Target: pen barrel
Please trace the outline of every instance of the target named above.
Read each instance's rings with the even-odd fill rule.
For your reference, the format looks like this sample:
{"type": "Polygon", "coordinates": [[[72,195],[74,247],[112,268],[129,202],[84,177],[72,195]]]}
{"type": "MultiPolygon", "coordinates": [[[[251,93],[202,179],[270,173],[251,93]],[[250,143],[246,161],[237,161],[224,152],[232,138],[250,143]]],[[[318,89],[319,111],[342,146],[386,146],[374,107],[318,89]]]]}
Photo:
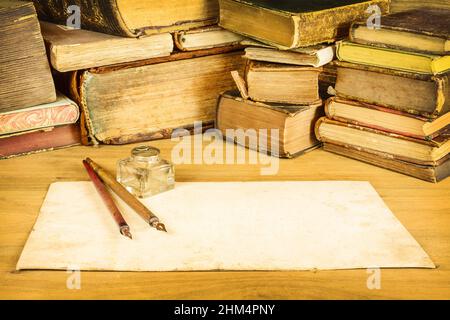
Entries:
{"type": "Polygon", "coordinates": [[[121,231],[123,227],[128,227],[128,225],[124,219],[121,213],[114,202],[112,197],[105,186],[102,182],[99,177],[86,161],[82,161],[85,168],[98,193],[101,197],[104,203],[113,217],[121,231]]]}
{"type": "Polygon", "coordinates": [[[98,175],[103,182],[120,198],[130,207],[138,213],[146,222],[150,224],[159,219],[153,213],[123,186],[110,174],[89,158],[87,158],[86,161],[98,175]]]}

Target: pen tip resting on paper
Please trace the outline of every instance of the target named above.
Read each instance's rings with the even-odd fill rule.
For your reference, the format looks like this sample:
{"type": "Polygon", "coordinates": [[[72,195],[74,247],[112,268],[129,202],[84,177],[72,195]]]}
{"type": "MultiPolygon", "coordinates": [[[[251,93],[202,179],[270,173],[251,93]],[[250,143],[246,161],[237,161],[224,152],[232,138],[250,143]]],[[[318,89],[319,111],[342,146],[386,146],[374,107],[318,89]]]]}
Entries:
{"type": "Polygon", "coordinates": [[[130,231],[129,227],[128,227],[121,228],[121,234],[131,239],[132,239],[132,235],[130,231]]]}
{"type": "Polygon", "coordinates": [[[167,231],[164,224],[159,222],[158,222],[156,226],[156,228],[157,230],[167,232],[167,231]]]}

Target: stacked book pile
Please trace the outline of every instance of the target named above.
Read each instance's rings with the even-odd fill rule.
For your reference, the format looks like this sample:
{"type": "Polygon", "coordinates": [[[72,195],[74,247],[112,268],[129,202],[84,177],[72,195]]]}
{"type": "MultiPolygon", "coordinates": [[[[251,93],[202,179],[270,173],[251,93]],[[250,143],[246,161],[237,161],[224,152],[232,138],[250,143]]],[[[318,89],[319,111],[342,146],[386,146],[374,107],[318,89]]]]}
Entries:
{"type": "Polygon", "coordinates": [[[76,104],[61,94],[56,92],[46,55],[45,49],[35,9],[32,3],[6,0],[0,0],[0,66],[1,70],[0,81],[0,159],[80,144],[80,132],[77,122],[79,115],[79,110],[76,104]]]}
{"type": "Polygon", "coordinates": [[[81,107],[81,128],[83,144],[121,144],[170,137],[176,128],[189,133],[197,120],[202,122],[205,128],[212,127],[215,117],[217,96],[222,92],[234,88],[234,82],[229,76],[230,71],[243,69],[241,41],[245,38],[217,26],[219,8],[216,0],[168,1],[123,1],[119,0],[93,1],[48,1],[34,0],[41,22],[42,32],[58,88],[67,93],[81,107]],[[68,27],[68,19],[73,22],[68,11],[72,4],[78,5],[81,24],[81,29],[68,27]]]}
{"type": "Polygon", "coordinates": [[[350,157],[429,181],[436,182],[450,175],[450,92],[449,85],[450,63],[450,11],[443,9],[418,9],[381,17],[381,29],[369,29],[364,22],[354,23],[350,31],[350,39],[339,43],[337,47],[338,65],[336,89],[337,96],[329,99],[325,108],[327,117],[320,119],[316,126],[317,137],[324,142],[325,150],[350,157]]]}
{"type": "Polygon", "coordinates": [[[246,46],[244,58],[246,62],[243,77],[234,71],[233,77],[239,90],[226,92],[221,95],[218,106],[216,127],[221,130],[226,138],[253,149],[270,153],[275,156],[291,158],[317,147],[319,143],[314,134],[314,124],[323,114],[323,107],[319,87],[319,77],[324,85],[321,89],[322,97],[327,95],[327,87],[335,81],[334,69],[327,67],[327,72],[323,72],[323,66],[327,65],[334,59],[334,46],[330,44],[341,37],[343,30],[348,30],[351,22],[365,16],[365,12],[370,5],[378,4],[383,13],[388,10],[389,1],[346,1],[338,4],[327,1],[284,1],[280,2],[260,0],[220,0],[220,26],[253,39],[241,42],[246,46]],[[244,139],[234,136],[237,130],[246,131],[248,136],[244,139]],[[253,143],[251,137],[252,133],[254,138],[253,143]]]}

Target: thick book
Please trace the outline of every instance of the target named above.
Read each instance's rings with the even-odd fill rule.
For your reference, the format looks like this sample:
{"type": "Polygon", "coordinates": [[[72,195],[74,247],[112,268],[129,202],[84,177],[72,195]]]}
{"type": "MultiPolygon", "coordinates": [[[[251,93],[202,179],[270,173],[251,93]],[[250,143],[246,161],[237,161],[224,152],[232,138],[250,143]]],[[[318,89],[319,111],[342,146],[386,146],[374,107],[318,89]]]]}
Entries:
{"type": "Polygon", "coordinates": [[[357,22],[352,25],[350,32],[350,40],[357,43],[402,50],[428,53],[438,55],[450,54],[450,10],[427,8],[422,8],[382,16],[380,29],[374,28],[367,28],[366,22],[357,22]]]}
{"type": "Polygon", "coordinates": [[[0,0],[0,68],[1,72],[0,81],[0,112],[9,111],[39,104],[53,102],[56,98],[56,94],[37,17],[33,4],[29,2],[4,0],[0,0]]]}
{"type": "Polygon", "coordinates": [[[365,11],[372,5],[378,5],[383,15],[389,12],[389,0],[375,0],[371,1],[353,0],[342,0],[338,1],[322,0],[309,1],[291,0],[274,1],[268,0],[219,0],[220,8],[220,20],[219,25],[230,30],[272,45],[284,48],[295,48],[309,46],[325,42],[333,42],[337,39],[346,37],[351,23],[361,18],[371,16],[365,11]]]}
{"type": "Polygon", "coordinates": [[[347,62],[392,69],[397,70],[425,74],[429,74],[433,75],[440,74],[450,71],[450,55],[437,55],[399,50],[360,44],[348,41],[339,41],[337,44],[336,54],[339,60],[347,62]]]}
{"type": "Polygon", "coordinates": [[[75,13],[69,7],[75,5],[79,7],[81,26],[84,29],[121,36],[132,37],[138,37],[144,35],[179,31],[214,24],[218,22],[218,5],[217,0],[192,0],[188,1],[180,0],[96,0],[33,0],[38,11],[41,20],[67,25],[67,21],[75,13]]]}
{"type": "Polygon", "coordinates": [[[0,113],[0,135],[15,134],[26,131],[40,129],[62,125],[76,123],[79,118],[79,109],[77,104],[60,93],[57,93],[57,100],[54,102],[12,111],[0,113]]]}
{"type": "Polygon", "coordinates": [[[168,57],[156,58],[139,62],[91,69],[74,73],[72,77],[72,94],[81,107],[83,116],[81,121],[88,128],[82,141],[86,144],[89,137],[91,143],[122,144],[155,139],[170,138],[174,130],[181,129],[192,130],[195,122],[202,121],[205,127],[212,127],[216,114],[216,101],[221,92],[235,88],[230,72],[243,69],[242,51],[233,51],[229,48],[217,48],[206,50],[176,53],[168,57]]]}
{"type": "Polygon", "coordinates": [[[440,162],[435,165],[421,165],[396,159],[393,155],[385,154],[376,154],[353,148],[347,146],[343,146],[330,143],[324,143],[322,148],[326,151],[374,165],[386,169],[400,173],[423,180],[434,183],[439,182],[450,176],[450,157],[445,157],[440,162]]]}
{"type": "Polygon", "coordinates": [[[241,35],[224,29],[216,25],[217,26],[211,26],[193,29],[186,31],[179,31],[174,33],[174,41],[177,48],[182,51],[192,51],[235,45],[239,45],[246,38],[241,35]]]}
{"type": "Polygon", "coordinates": [[[327,100],[325,107],[325,112],[328,118],[342,122],[346,122],[383,131],[390,132],[419,139],[430,140],[442,134],[450,131],[450,112],[438,118],[431,120],[428,118],[410,114],[374,105],[367,104],[362,102],[344,99],[336,97],[332,97],[327,100]]]}
{"type": "Polygon", "coordinates": [[[225,138],[247,147],[276,156],[286,158],[292,158],[310,150],[320,145],[314,134],[314,125],[318,118],[323,115],[323,107],[321,103],[305,106],[286,105],[255,102],[243,99],[237,91],[231,91],[221,94],[219,99],[217,112],[216,127],[221,130],[225,138]],[[229,132],[234,132],[231,137],[229,132]],[[259,141],[265,141],[265,143],[259,143],[259,141]]]}
{"type": "Polygon", "coordinates": [[[319,78],[322,68],[317,68],[311,67],[270,63],[248,60],[246,66],[245,79],[248,95],[253,101],[295,104],[302,104],[306,105],[320,103],[319,88],[319,78]]]}
{"type": "Polygon", "coordinates": [[[349,146],[356,149],[377,154],[390,154],[393,158],[422,165],[435,165],[450,153],[450,137],[446,135],[442,135],[428,141],[409,137],[393,133],[378,130],[338,121],[333,120],[323,117],[317,121],[315,129],[316,135],[319,140],[325,143],[331,143],[343,146],[349,146]]]}
{"type": "Polygon", "coordinates": [[[285,64],[300,65],[319,67],[323,66],[331,62],[334,57],[334,46],[326,45],[318,45],[307,47],[288,50],[280,50],[272,46],[266,45],[260,42],[249,40],[244,40],[240,43],[250,46],[245,49],[245,53],[244,57],[250,60],[285,64]]]}
{"type": "Polygon", "coordinates": [[[377,105],[431,118],[436,118],[450,111],[450,98],[449,73],[433,76],[382,68],[339,62],[337,65],[337,80],[335,88],[338,96],[353,100],[358,100],[370,104],[377,105]]]}
{"type": "Polygon", "coordinates": [[[19,135],[6,135],[0,136],[0,159],[5,159],[23,155],[25,155],[58,149],[78,145],[81,143],[80,129],[78,124],[69,124],[60,126],[37,130],[29,131],[19,135]]]}
{"type": "Polygon", "coordinates": [[[139,39],[115,36],[81,29],[72,29],[65,26],[42,21],[41,26],[42,33],[48,52],[52,67],[61,72],[64,72],[121,63],[129,62],[170,55],[174,48],[172,37],[169,33],[165,33],[138,38],[139,39]]]}

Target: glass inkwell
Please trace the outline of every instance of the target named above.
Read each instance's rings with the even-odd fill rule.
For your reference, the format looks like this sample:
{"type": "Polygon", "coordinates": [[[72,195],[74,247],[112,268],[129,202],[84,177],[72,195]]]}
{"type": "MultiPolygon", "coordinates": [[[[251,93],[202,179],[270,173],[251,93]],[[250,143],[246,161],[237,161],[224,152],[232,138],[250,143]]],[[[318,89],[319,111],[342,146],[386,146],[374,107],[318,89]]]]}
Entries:
{"type": "Polygon", "coordinates": [[[144,145],[132,149],[130,157],[119,161],[117,171],[117,181],[121,183],[127,190],[136,196],[142,198],[154,195],[174,188],[175,180],[174,166],[168,161],[160,158],[160,150],[153,147],[144,145]]]}

